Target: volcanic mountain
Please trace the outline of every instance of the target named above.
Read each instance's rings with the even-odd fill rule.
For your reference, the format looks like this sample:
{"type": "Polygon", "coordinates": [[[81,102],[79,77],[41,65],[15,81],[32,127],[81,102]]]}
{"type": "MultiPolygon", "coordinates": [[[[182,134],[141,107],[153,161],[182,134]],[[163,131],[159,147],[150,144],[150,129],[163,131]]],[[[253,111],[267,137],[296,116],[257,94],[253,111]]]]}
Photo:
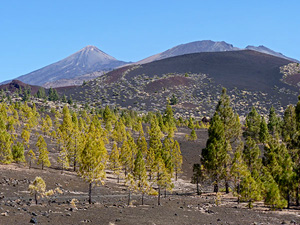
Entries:
{"type": "Polygon", "coordinates": [[[234,46],[223,41],[219,42],[215,42],[210,40],[204,40],[202,41],[197,41],[179,45],[165,51],[149,57],[137,62],[136,64],[142,64],[171,57],[187,54],[205,52],[215,52],[230,51],[239,50],[239,48],[235,47],[234,46]]]}
{"type": "Polygon", "coordinates": [[[255,106],[260,113],[267,115],[269,108],[273,105],[281,110],[290,103],[295,104],[299,89],[282,81],[283,73],[282,75],[279,68],[292,62],[291,61],[278,57],[250,50],[242,50],[238,51],[210,52],[188,54],[164,59],[140,65],[131,65],[120,68],[110,72],[94,80],[90,81],[85,85],[68,89],[64,89],[61,93],[70,96],[74,99],[93,105],[101,105],[110,104],[125,107],[132,107],[138,110],[160,110],[164,109],[167,99],[172,100],[176,112],[184,114],[203,116],[212,116],[216,104],[221,91],[222,87],[226,87],[234,105],[235,110],[242,114],[247,113],[251,106],[255,106]]]}
{"type": "Polygon", "coordinates": [[[249,45],[244,49],[251,50],[252,50],[267,54],[268,54],[282,58],[292,61],[296,62],[300,62],[298,60],[288,57],[282,54],[283,53],[276,52],[262,45],[258,46],[259,47],[249,45]]]}
{"type": "Polygon", "coordinates": [[[133,64],[143,64],[171,57],[188,54],[194,53],[209,52],[222,52],[226,51],[247,50],[252,50],[275,56],[296,62],[299,62],[296,60],[288,57],[280,53],[274,51],[262,45],[257,47],[255,46],[248,46],[244,49],[239,48],[232,45],[223,41],[219,42],[215,42],[210,40],[205,40],[201,41],[197,41],[179,45],[160,53],[151,56],[139,61],[133,64]]]}
{"type": "MultiPolygon", "coordinates": [[[[38,85],[42,86],[46,83],[48,83],[48,86],[51,86],[51,82],[57,82],[62,79],[67,80],[78,79],[79,76],[98,71],[102,72],[111,70],[119,66],[126,64],[126,62],[120,61],[98,49],[97,47],[93,46],[86,46],[86,47],[64,59],[52,64],[17,78],[16,79],[28,84],[34,85],[38,85]]],[[[60,85],[64,86],[65,84],[60,85]]]]}

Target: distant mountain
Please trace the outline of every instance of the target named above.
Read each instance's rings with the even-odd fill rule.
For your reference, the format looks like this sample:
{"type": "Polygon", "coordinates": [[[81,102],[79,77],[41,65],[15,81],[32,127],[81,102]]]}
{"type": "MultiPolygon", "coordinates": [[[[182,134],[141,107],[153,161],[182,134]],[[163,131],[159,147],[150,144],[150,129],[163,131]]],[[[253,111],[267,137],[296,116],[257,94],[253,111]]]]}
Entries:
{"type": "Polygon", "coordinates": [[[268,54],[282,58],[292,61],[296,62],[300,62],[298,60],[291,58],[288,57],[282,54],[283,53],[276,52],[262,45],[258,46],[259,47],[249,45],[244,49],[251,50],[252,50],[260,52],[267,54],[268,54]]]}
{"type": "Polygon", "coordinates": [[[201,41],[197,41],[179,45],[160,53],[151,56],[139,61],[133,64],[143,64],[163,59],[176,56],[194,53],[209,52],[223,52],[227,51],[246,50],[252,50],[275,56],[286,59],[291,61],[298,62],[296,59],[290,58],[286,56],[281,53],[276,52],[262,45],[257,47],[255,46],[248,46],[244,49],[239,48],[232,45],[223,41],[219,42],[215,42],[210,40],[205,40],[201,41]]]}
{"type": "Polygon", "coordinates": [[[64,59],[52,64],[17,78],[15,78],[25,83],[33,85],[38,85],[42,86],[46,83],[52,82],[56,82],[60,80],[66,80],[73,79],[81,75],[99,71],[109,71],[113,69],[122,65],[127,64],[126,62],[120,61],[98,49],[97,47],[93,46],[86,46],[86,47],[64,59]]]}
{"type": "Polygon", "coordinates": [[[197,41],[179,45],[165,51],[149,57],[137,62],[136,64],[142,64],[151,62],[171,57],[187,54],[205,52],[216,52],[231,51],[240,50],[239,48],[235,47],[234,46],[223,41],[219,42],[215,42],[210,40],[205,40],[201,41],[197,41]]]}

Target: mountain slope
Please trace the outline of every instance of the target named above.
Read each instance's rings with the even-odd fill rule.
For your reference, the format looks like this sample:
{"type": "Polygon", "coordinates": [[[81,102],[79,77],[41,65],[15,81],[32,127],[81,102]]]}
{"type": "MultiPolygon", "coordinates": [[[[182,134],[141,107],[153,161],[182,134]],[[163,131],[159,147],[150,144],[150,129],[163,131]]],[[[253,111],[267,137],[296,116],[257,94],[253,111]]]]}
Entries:
{"type": "Polygon", "coordinates": [[[64,59],[52,64],[17,78],[15,78],[27,84],[38,85],[42,85],[48,82],[52,82],[57,81],[63,79],[72,79],[78,76],[98,71],[108,71],[113,69],[119,66],[126,64],[126,62],[120,61],[105,53],[94,46],[87,46],[79,51],[64,59]]]}
{"type": "Polygon", "coordinates": [[[278,57],[286,59],[291,61],[298,62],[299,62],[298,60],[291,58],[288,57],[282,54],[283,53],[276,52],[262,45],[258,46],[259,47],[249,45],[244,49],[257,51],[259,52],[272,55],[278,57]]]}
{"type": "Polygon", "coordinates": [[[281,81],[283,74],[280,73],[280,67],[287,64],[291,63],[291,61],[255,51],[247,50],[240,51],[214,52],[197,53],[168,58],[141,65],[133,65],[120,68],[110,72],[87,83],[86,85],[69,89],[65,89],[63,93],[79,101],[87,102],[91,104],[111,104],[124,107],[132,107],[138,110],[162,110],[165,106],[167,98],[171,99],[175,97],[178,103],[174,106],[175,112],[197,116],[212,116],[216,104],[222,87],[226,87],[232,99],[235,109],[242,115],[246,113],[252,105],[256,106],[260,113],[267,115],[271,105],[281,106],[285,106],[291,103],[296,104],[299,89],[281,81]]]}
{"type": "Polygon", "coordinates": [[[230,51],[239,50],[239,48],[233,46],[223,41],[221,42],[216,42],[209,40],[204,40],[202,41],[197,41],[179,45],[165,51],[149,57],[137,62],[137,64],[141,64],[148,63],[154,61],[163,59],[180,55],[195,53],[206,52],[215,52],[230,51]]]}

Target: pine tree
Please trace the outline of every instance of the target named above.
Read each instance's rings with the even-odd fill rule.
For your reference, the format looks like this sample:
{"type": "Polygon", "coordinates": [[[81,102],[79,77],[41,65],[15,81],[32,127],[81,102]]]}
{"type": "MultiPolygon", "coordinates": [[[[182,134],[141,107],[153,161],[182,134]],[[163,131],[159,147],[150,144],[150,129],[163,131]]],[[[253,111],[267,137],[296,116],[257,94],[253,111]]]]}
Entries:
{"type": "Polygon", "coordinates": [[[172,162],[174,166],[175,174],[175,178],[177,182],[178,174],[182,172],[182,165],[183,161],[181,152],[180,147],[180,146],[177,140],[173,143],[171,154],[172,162]]]}
{"type": "Polygon", "coordinates": [[[59,155],[57,161],[61,166],[62,170],[61,173],[63,173],[63,171],[69,167],[69,161],[68,154],[65,148],[66,147],[62,147],[60,153],[59,151],[59,155]]]}
{"type": "Polygon", "coordinates": [[[109,167],[118,177],[118,184],[119,182],[120,171],[122,166],[120,159],[120,149],[118,148],[116,143],[114,143],[112,149],[112,150],[109,157],[110,166],[109,167]]]}
{"type": "Polygon", "coordinates": [[[133,163],[132,165],[133,160],[132,155],[131,148],[128,142],[129,141],[124,141],[121,148],[121,152],[120,156],[122,164],[122,165],[124,169],[125,176],[127,176],[127,174],[133,167],[133,163]]]}
{"type": "Polygon", "coordinates": [[[42,164],[42,171],[44,168],[44,166],[49,167],[51,166],[51,164],[48,157],[49,153],[47,150],[47,145],[43,137],[41,136],[39,136],[36,145],[38,148],[39,154],[38,158],[37,165],[42,164]]]}
{"type": "Polygon", "coordinates": [[[29,156],[29,169],[30,169],[32,164],[36,159],[35,153],[34,153],[32,149],[30,149],[27,153],[28,158],[29,156]]]}
{"type": "Polygon", "coordinates": [[[158,205],[161,205],[160,198],[161,192],[161,188],[163,188],[171,190],[173,187],[174,186],[171,180],[171,175],[168,171],[163,160],[159,155],[156,160],[155,167],[156,176],[156,180],[155,180],[158,187],[158,205]]]}
{"type": "Polygon", "coordinates": [[[249,136],[257,142],[259,141],[259,137],[260,127],[261,120],[260,116],[257,112],[255,108],[256,107],[252,107],[251,111],[249,113],[246,118],[245,127],[246,125],[246,131],[244,132],[244,136],[246,137],[250,137],[249,136]]]}
{"type": "Polygon", "coordinates": [[[204,167],[200,164],[198,163],[193,165],[193,170],[192,183],[197,185],[197,195],[200,195],[201,193],[199,186],[201,181],[203,181],[204,177],[204,167]]]}
{"type": "Polygon", "coordinates": [[[267,146],[265,146],[265,151],[266,151],[264,159],[264,163],[268,171],[273,178],[277,185],[280,191],[281,196],[287,200],[287,205],[289,208],[290,202],[290,198],[292,191],[296,189],[295,185],[296,175],[294,171],[294,164],[289,153],[284,144],[280,144],[278,139],[270,140],[267,146]]]}
{"type": "Polygon", "coordinates": [[[284,113],[283,122],[284,125],[282,131],[284,141],[287,143],[288,148],[293,148],[296,146],[292,146],[297,142],[298,134],[297,129],[296,114],[295,107],[291,105],[288,105],[284,113]]]}
{"type": "Polygon", "coordinates": [[[91,126],[89,134],[87,132],[85,145],[83,149],[80,153],[80,164],[78,172],[83,179],[89,183],[89,205],[92,201],[92,184],[98,184],[99,182],[103,183],[106,176],[105,169],[108,156],[107,155],[107,151],[105,147],[103,139],[101,138],[101,134],[93,128],[91,126]]]}
{"type": "Polygon", "coordinates": [[[243,159],[243,154],[242,150],[244,149],[244,145],[242,141],[240,141],[238,146],[234,154],[234,156],[232,162],[232,166],[230,172],[234,180],[235,193],[237,194],[238,198],[238,203],[240,203],[241,191],[241,185],[240,185],[243,178],[247,175],[248,175],[248,169],[246,164],[243,159]]]}
{"type": "Polygon", "coordinates": [[[264,174],[263,178],[264,184],[264,202],[266,205],[270,205],[272,209],[280,208],[281,209],[287,206],[287,202],[281,195],[279,188],[272,175],[266,170],[264,170],[264,174]]]}
{"type": "Polygon", "coordinates": [[[190,137],[189,139],[193,141],[196,141],[197,139],[197,135],[194,129],[194,127],[191,132],[190,137]]]}
{"type": "Polygon", "coordinates": [[[139,150],[136,157],[134,165],[134,169],[133,173],[134,177],[137,182],[137,190],[141,192],[142,194],[142,206],[144,203],[144,195],[150,191],[150,188],[149,183],[147,178],[147,174],[145,162],[143,158],[143,155],[141,150],[139,150]]]}
{"type": "Polygon", "coordinates": [[[46,189],[46,184],[44,180],[40,177],[38,177],[40,176],[36,177],[32,184],[29,185],[29,189],[30,193],[34,195],[36,205],[37,203],[38,205],[38,200],[39,198],[44,196],[46,189]]]}
{"type": "Polygon", "coordinates": [[[27,146],[28,147],[29,147],[30,133],[30,131],[25,128],[24,128],[21,134],[21,136],[23,140],[23,144],[27,146]]]}
{"type": "Polygon", "coordinates": [[[224,166],[226,161],[228,157],[226,146],[226,142],[224,125],[219,115],[215,114],[212,120],[211,126],[208,131],[209,137],[207,141],[206,146],[202,151],[202,162],[207,171],[212,177],[214,180],[214,192],[218,192],[219,183],[222,177],[224,177],[225,171],[226,173],[224,166]]]}
{"type": "Polygon", "coordinates": [[[255,170],[258,171],[260,170],[261,164],[261,160],[260,155],[261,157],[261,152],[255,141],[249,136],[246,140],[246,142],[243,153],[243,158],[246,164],[251,172],[255,170]]]}
{"type": "Polygon", "coordinates": [[[11,150],[12,140],[11,135],[5,130],[1,130],[0,128],[0,162],[5,163],[3,164],[8,164],[12,162],[13,158],[13,156],[11,150]]]}
{"type": "Polygon", "coordinates": [[[270,109],[269,113],[268,128],[269,131],[273,136],[280,133],[280,118],[276,116],[275,108],[272,106],[270,109]]]}
{"type": "Polygon", "coordinates": [[[244,178],[242,180],[240,184],[241,188],[240,189],[241,200],[244,201],[248,202],[248,207],[251,208],[253,207],[253,202],[260,199],[260,192],[259,187],[258,185],[249,172],[248,172],[244,178]]]}
{"type": "Polygon", "coordinates": [[[21,162],[25,162],[26,160],[25,161],[24,150],[24,145],[22,143],[18,142],[16,143],[18,144],[13,145],[12,150],[12,152],[13,160],[18,163],[21,162]]]}
{"type": "Polygon", "coordinates": [[[269,136],[267,124],[263,116],[261,119],[260,127],[259,136],[259,140],[261,143],[265,143],[268,139],[269,136]]]}
{"type": "Polygon", "coordinates": [[[233,143],[238,140],[241,134],[241,126],[238,115],[234,113],[234,112],[230,105],[230,99],[226,92],[225,88],[222,89],[222,95],[221,93],[220,99],[216,107],[216,111],[215,113],[219,115],[220,119],[224,125],[225,139],[233,143]]]}

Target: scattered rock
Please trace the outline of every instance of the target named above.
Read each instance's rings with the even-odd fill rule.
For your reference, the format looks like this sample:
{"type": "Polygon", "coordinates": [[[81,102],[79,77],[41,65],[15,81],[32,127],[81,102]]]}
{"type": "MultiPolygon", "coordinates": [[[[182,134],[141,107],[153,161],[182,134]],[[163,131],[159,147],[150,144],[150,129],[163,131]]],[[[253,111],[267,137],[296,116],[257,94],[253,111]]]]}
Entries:
{"type": "Polygon", "coordinates": [[[8,216],[8,213],[6,212],[2,213],[1,212],[1,216],[8,216]]]}
{"type": "Polygon", "coordinates": [[[32,217],[30,221],[30,223],[37,224],[37,219],[34,217],[32,217]]]}

